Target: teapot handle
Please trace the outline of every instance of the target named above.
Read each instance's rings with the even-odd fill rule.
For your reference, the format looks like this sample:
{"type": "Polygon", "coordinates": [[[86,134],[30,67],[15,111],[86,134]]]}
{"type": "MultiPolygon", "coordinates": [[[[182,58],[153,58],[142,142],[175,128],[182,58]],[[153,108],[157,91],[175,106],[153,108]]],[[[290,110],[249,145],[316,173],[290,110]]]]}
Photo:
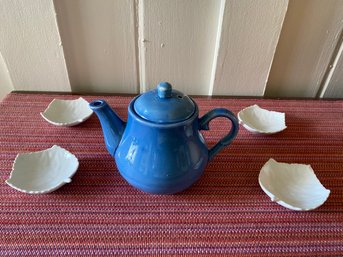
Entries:
{"type": "Polygon", "coordinates": [[[223,117],[227,118],[231,121],[232,125],[230,130],[228,134],[225,136],[216,144],[210,149],[208,155],[210,160],[220,151],[226,146],[230,144],[231,142],[236,136],[238,132],[239,128],[239,124],[237,119],[235,115],[230,111],[226,109],[222,108],[217,108],[210,111],[203,116],[199,119],[199,129],[202,130],[209,130],[209,122],[213,119],[219,117],[223,117]]]}

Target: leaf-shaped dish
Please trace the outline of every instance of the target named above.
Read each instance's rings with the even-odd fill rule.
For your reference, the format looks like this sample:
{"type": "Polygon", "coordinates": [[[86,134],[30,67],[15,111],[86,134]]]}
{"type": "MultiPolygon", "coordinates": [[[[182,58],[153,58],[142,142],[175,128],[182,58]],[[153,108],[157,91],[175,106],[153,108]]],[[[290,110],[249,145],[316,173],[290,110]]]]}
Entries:
{"type": "Polygon", "coordinates": [[[270,111],[262,108],[255,104],[244,109],[239,112],[238,115],[239,123],[250,132],[270,134],[279,132],[287,128],[285,124],[285,113],[270,111]]]}
{"type": "Polygon", "coordinates": [[[272,200],[285,207],[294,210],[303,210],[305,211],[315,209],[324,203],[327,199],[330,193],[330,190],[326,189],[319,181],[310,165],[300,164],[279,163],[273,159],[269,159],[262,168],[259,175],[259,183],[262,189],[272,200]]]}
{"type": "Polygon", "coordinates": [[[15,159],[10,177],[6,182],[11,187],[22,192],[32,194],[39,194],[52,192],[67,183],[71,183],[71,178],[77,170],[79,165],[78,159],[68,151],[56,145],[55,145],[50,148],[42,151],[18,154],[15,159]]]}
{"type": "Polygon", "coordinates": [[[46,121],[57,126],[73,126],[78,124],[86,120],[91,116],[93,112],[88,106],[89,103],[81,97],[74,100],[67,100],[55,99],[52,101],[41,115],[46,121]]]}

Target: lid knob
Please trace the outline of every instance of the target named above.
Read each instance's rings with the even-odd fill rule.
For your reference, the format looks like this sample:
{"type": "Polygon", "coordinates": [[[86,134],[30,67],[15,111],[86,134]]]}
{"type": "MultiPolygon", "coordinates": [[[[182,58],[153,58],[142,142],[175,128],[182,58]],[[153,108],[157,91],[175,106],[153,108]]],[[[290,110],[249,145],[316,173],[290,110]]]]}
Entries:
{"type": "Polygon", "coordinates": [[[166,82],[162,82],[157,85],[157,90],[159,98],[168,98],[172,97],[172,87],[170,83],[166,82]]]}
{"type": "MultiPolygon", "coordinates": [[[[193,115],[197,109],[195,104],[191,98],[176,90],[172,88],[171,84],[167,82],[160,82],[156,87],[156,88],[144,93],[137,97],[133,103],[134,112],[140,117],[150,122],[160,124],[168,124],[175,123],[183,121],[187,119],[193,115]]],[[[131,109],[131,103],[130,105],[130,111],[131,109]]]]}

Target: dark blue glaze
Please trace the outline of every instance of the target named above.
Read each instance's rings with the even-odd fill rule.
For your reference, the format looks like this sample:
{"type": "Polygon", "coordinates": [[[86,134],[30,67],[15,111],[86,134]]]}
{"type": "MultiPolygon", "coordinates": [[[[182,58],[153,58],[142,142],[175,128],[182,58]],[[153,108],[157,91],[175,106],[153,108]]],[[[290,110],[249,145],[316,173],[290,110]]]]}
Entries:
{"type": "Polygon", "coordinates": [[[199,126],[201,130],[209,130],[209,122],[213,119],[219,117],[223,117],[227,118],[232,121],[231,122],[232,127],[231,128],[230,132],[209,150],[209,160],[210,160],[221,150],[226,146],[230,144],[231,142],[236,136],[238,132],[239,128],[239,124],[236,117],[235,116],[232,112],[226,109],[222,108],[217,108],[210,111],[201,118],[199,120],[199,126]]]}
{"type": "Polygon", "coordinates": [[[90,107],[99,117],[103,130],[107,148],[113,157],[114,155],[117,166],[120,173],[130,184],[139,189],[146,192],[156,194],[171,194],[179,192],[189,187],[198,180],[204,171],[208,161],[214,157],[221,149],[231,143],[237,134],[239,126],[235,115],[228,110],[220,108],[212,110],[199,119],[197,105],[189,98],[194,107],[193,113],[185,119],[179,122],[159,123],[147,120],[136,113],[135,108],[135,103],[142,96],[139,96],[132,100],[128,108],[128,120],[126,124],[113,112],[103,100],[97,100],[90,103],[90,107]],[[231,120],[232,125],[228,134],[209,150],[200,131],[209,129],[208,122],[217,117],[225,117],[231,120]]]}

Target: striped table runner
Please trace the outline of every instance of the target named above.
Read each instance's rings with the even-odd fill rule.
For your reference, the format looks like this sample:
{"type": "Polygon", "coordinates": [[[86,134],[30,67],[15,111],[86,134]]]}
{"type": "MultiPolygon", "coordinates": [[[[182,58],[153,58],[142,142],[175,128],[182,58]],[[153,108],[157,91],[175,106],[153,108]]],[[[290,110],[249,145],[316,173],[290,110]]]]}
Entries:
{"type": "MultiPolygon", "coordinates": [[[[76,95],[31,94],[11,93],[0,104],[0,256],[162,256],[286,256],[343,256],[343,101],[227,99],[194,98],[202,114],[216,107],[228,108],[235,113],[247,106],[257,104],[266,109],[285,112],[287,129],[280,133],[272,135],[252,134],[241,127],[236,140],[209,163],[204,174],[196,184],[182,193],[167,196],[151,195],[138,191],[126,183],[119,174],[114,161],[106,151],[99,122],[95,115],[80,125],[73,127],[57,127],[46,122],[40,115],[53,98],[76,99],[76,95]],[[326,203],[316,210],[305,212],[292,211],[270,201],[258,185],[258,173],[269,157],[281,162],[310,164],[323,185],[332,191],[326,203]],[[55,144],[61,146],[77,156],[81,165],[70,183],[48,195],[30,195],[19,192],[5,184],[17,153],[43,150],[55,144]]],[[[132,97],[114,96],[83,96],[88,101],[103,97],[125,120],[127,116],[127,106],[132,97]]],[[[211,131],[204,133],[209,146],[226,133],[228,123],[220,118],[211,122],[211,131]]]]}

